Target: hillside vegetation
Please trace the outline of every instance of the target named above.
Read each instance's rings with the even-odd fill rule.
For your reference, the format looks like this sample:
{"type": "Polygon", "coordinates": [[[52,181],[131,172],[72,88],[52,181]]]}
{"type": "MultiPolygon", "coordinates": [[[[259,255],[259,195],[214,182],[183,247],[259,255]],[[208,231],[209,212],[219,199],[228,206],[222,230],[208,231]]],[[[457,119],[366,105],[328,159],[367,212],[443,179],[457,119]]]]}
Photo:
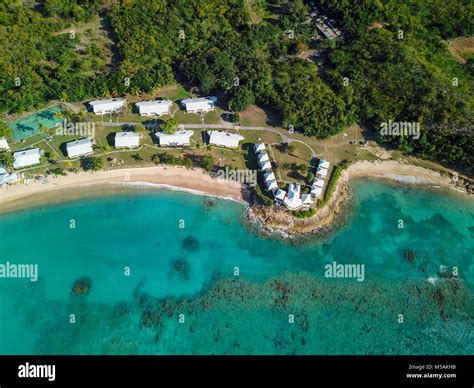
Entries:
{"type": "Polygon", "coordinates": [[[46,0],[33,7],[24,6],[22,1],[0,0],[0,33],[3,38],[0,47],[0,113],[18,113],[41,106],[53,99],[81,101],[94,97],[147,93],[154,95],[160,88],[177,80],[204,95],[216,93],[227,95],[229,107],[235,111],[241,111],[254,104],[270,108],[281,116],[283,125],[322,138],[335,134],[351,123],[367,123],[378,135],[380,123],[388,121],[420,122],[422,131],[420,139],[402,136],[378,139],[391,146],[473,172],[474,167],[474,143],[472,132],[474,117],[474,63],[471,57],[464,64],[458,63],[447,50],[448,39],[473,35],[474,21],[473,2],[466,0],[321,0],[317,2],[322,12],[338,21],[345,34],[337,40],[316,43],[316,48],[327,54],[327,63],[320,70],[312,61],[298,58],[298,54],[314,45],[314,29],[308,21],[309,7],[304,0],[276,0],[247,2],[240,0],[129,0],[119,3],[96,0],[46,0]],[[114,39],[116,58],[121,58],[115,67],[105,66],[99,54],[100,48],[93,45],[77,50],[80,34],[59,33],[73,24],[88,22],[99,13],[114,39]]]}

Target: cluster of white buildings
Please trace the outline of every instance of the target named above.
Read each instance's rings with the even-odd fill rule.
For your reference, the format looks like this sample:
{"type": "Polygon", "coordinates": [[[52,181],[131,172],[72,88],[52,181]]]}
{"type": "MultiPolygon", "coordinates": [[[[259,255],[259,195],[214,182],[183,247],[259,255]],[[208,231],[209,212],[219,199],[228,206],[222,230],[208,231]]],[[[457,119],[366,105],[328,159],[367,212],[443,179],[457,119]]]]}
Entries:
{"type": "Polygon", "coordinates": [[[320,160],[319,165],[318,165],[315,177],[311,190],[311,194],[312,194],[317,198],[321,198],[324,189],[326,178],[328,177],[329,173],[329,168],[330,164],[328,161],[324,160],[320,160]]]}
{"type": "Polygon", "coordinates": [[[260,167],[263,172],[264,170],[264,180],[267,190],[271,192],[276,196],[277,191],[281,192],[278,185],[276,178],[272,169],[272,166],[264,143],[257,143],[254,145],[254,149],[257,155],[257,160],[260,167]]]}
{"type": "MultiPolygon", "coordinates": [[[[143,101],[135,104],[138,112],[141,116],[161,116],[165,114],[169,114],[173,103],[171,100],[156,100],[152,101],[143,101]]],[[[188,113],[203,113],[214,110],[217,101],[217,97],[209,96],[210,97],[190,98],[181,100],[182,105],[188,113]]],[[[100,115],[121,111],[127,102],[125,98],[113,98],[109,99],[95,100],[88,103],[95,114],[100,115]]]]}
{"type": "MultiPolygon", "coordinates": [[[[260,167],[264,172],[264,180],[267,190],[273,193],[276,204],[285,206],[291,210],[295,210],[311,206],[314,202],[312,194],[314,194],[312,189],[311,193],[301,193],[301,185],[290,183],[288,186],[288,191],[279,188],[274,172],[273,172],[269,157],[264,143],[258,143],[254,145],[254,149],[257,155],[257,160],[260,167]]],[[[325,174],[327,177],[327,168],[330,166],[328,162],[323,161],[324,163],[321,167],[321,174],[325,174]],[[325,173],[323,170],[324,165],[326,169],[325,173]]],[[[322,189],[317,198],[322,194],[322,189]]]]}

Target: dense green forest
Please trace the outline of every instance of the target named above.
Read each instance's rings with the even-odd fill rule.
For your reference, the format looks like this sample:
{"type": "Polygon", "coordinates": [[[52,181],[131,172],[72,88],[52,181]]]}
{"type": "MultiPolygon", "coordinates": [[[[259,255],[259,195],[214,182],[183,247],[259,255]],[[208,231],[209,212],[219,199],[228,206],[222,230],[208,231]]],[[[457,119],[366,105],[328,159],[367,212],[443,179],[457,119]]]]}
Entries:
{"type": "Polygon", "coordinates": [[[418,141],[404,136],[378,139],[395,147],[474,172],[474,140],[472,134],[474,115],[474,66],[472,57],[463,65],[456,63],[447,50],[447,39],[474,34],[474,10],[472,0],[316,0],[320,9],[338,22],[345,34],[334,41],[323,41],[315,47],[327,56],[326,64],[319,70],[312,60],[301,59],[299,54],[316,44],[311,39],[315,30],[308,21],[309,1],[297,0],[253,1],[253,11],[259,16],[257,23],[243,0],[124,0],[120,2],[95,0],[47,0],[25,7],[22,1],[0,0],[0,33],[3,43],[0,47],[0,112],[17,113],[41,106],[51,100],[82,101],[92,97],[153,92],[177,79],[204,94],[227,93],[230,109],[240,112],[255,103],[280,113],[284,127],[292,126],[306,134],[323,138],[339,132],[346,126],[355,122],[368,124],[377,135],[380,123],[388,120],[421,123],[422,135],[418,141]],[[109,68],[98,55],[101,48],[93,45],[77,50],[80,34],[72,36],[67,30],[72,23],[87,22],[99,13],[112,29],[118,65],[109,68]]]}

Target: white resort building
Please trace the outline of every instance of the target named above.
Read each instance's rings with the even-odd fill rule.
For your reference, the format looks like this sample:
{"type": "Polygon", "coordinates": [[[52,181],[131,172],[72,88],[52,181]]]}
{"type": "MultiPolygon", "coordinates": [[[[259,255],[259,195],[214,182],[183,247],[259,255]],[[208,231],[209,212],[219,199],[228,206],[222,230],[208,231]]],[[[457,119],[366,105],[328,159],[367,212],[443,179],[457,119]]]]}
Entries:
{"type": "Polygon", "coordinates": [[[4,167],[4,166],[0,164],[0,186],[4,185],[11,184],[18,182],[18,175],[15,173],[8,173],[4,167]]]}
{"type": "Polygon", "coordinates": [[[270,161],[264,161],[266,162],[259,163],[260,168],[264,171],[267,171],[272,170],[272,166],[270,161]]]}
{"type": "Polygon", "coordinates": [[[259,164],[262,164],[266,162],[269,162],[269,157],[266,151],[264,151],[259,154],[258,153],[257,159],[259,164]]]}
{"type": "Polygon", "coordinates": [[[168,114],[172,105],[172,101],[168,100],[157,100],[155,101],[145,101],[136,103],[135,105],[138,109],[139,114],[142,116],[154,116],[152,115],[160,116],[166,114],[168,114]]]}
{"type": "Polygon", "coordinates": [[[5,150],[10,151],[10,147],[9,147],[8,143],[5,138],[0,138],[0,150],[5,150]]]}
{"type": "Polygon", "coordinates": [[[203,97],[199,98],[195,98],[183,99],[181,102],[185,108],[187,112],[192,113],[208,112],[209,111],[214,110],[217,99],[216,97],[203,97]]]}
{"type": "Polygon", "coordinates": [[[326,178],[328,174],[328,169],[324,168],[320,166],[317,169],[316,176],[322,179],[326,179],[326,178]]]}
{"type": "Polygon", "coordinates": [[[282,190],[283,189],[278,189],[274,195],[276,203],[278,204],[282,204],[287,195],[286,191],[282,190]]]}
{"type": "Polygon", "coordinates": [[[283,201],[284,205],[288,208],[292,210],[295,210],[299,208],[303,205],[303,202],[301,198],[301,187],[302,186],[291,183],[289,185],[287,198],[283,201]]]}
{"type": "Polygon", "coordinates": [[[154,133],[159,141],[161,146],[190,146],[190,140],[191,136],[195,133],[191,130],[179,130],[172,134],[161,132],[154,133]]]}
{"type": "Polygon", "coordinates": [[[310,191],[312,195],[313,195],[317,198],[320,198],[323,192],[323,188],[315,186],[312,186],[311,191],[310,191]]]}
{"type": "Polygon", "coordinates": [[[240,135],[226,132],[224,131],[208,131],[209,139],[209,144],[223,147],[232,148],[239,148],[239,142],[245,138],[240,135]]]}
{"type": "Polygon", "coordinates": [[[38,147],[33,149],[29,149],[20,151],[13,153],[14,161],[13,168],[18,169],[38,164],[40,163],[41,151],[38,147]]]}
{"type": "Polygon", "coordinates": [[[130,131],[128,132],[117,132],[115,135],[114,139],[114,143],[116,148],[134,148],[139,147],[140,136],[140,132],[134,132],[130,131]]]}
{"type": "Polygon", "coordinates": [[[272,192],[278,189],[279,188],[277,183],[276,180],[270,180],[265,182],[267,189],[267,190],[272,192]]]}
{"type": "Polygon", "coordinates": [[[96,100],[89,102],[89,104],[95,114],[99,115],[106,114],[119,111],[123,108],[127,100],[123,98],[111,98],[113,99],[96,100]]]}
{"type": "Polygon", "coordinates": [[[262,152],[266,152],[265,144],[263,143],[257,143],[254,145],[254,149],[257,154],[262,152]]]}
{"type": "Polygon", "coordinates": [[[92,142],[89,138],[85,138],[87,139],[78,140],[71,142],[70,142],[66,144],[67,153],[69,158],[75,158],[93,153],[92,142]]]}
{"type": "Polygon", "coordinates": [[[329,161],[324,160],[320,160],[317,170],[316,177],[313,183],[311,190],[311,194],[315,196],[317,198],[321,198],[325,184],[325,180],[327,177],[330,165],[329,161]]]}

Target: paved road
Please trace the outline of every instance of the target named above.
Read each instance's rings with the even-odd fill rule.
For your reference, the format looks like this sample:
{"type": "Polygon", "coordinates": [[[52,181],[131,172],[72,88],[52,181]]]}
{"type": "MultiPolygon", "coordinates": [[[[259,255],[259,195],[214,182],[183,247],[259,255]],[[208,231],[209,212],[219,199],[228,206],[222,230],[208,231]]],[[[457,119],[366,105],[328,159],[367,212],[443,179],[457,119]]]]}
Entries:
{"type": "MultiPolygon", "coordinates": [[[[288,131],[282,128],[267,127],[259,126],[254,127],[248,126],[235,126],[233,123],[223,122],[219,124],[180,124],[177,126],[181,128],[192,129],[231,129],[235,130],[260,131],[265,131],[273,133],[281,137],[283,143],[290,143],[294,142],[302,144],[310,150],[312,157],[316,157],[317,155],[310,145],[301,140],[292,138],[293,137],[288,136],[288,131]]],[[[128,125],[132,126],[137,125],[137,123],[123,122],[102,122],[101,125],[114,127],[119,126],[128,125]]],[[[150,123],[146,125],[146,128],[151,129],[157,129],[160,125],[157,123],[150,123]]]]}

